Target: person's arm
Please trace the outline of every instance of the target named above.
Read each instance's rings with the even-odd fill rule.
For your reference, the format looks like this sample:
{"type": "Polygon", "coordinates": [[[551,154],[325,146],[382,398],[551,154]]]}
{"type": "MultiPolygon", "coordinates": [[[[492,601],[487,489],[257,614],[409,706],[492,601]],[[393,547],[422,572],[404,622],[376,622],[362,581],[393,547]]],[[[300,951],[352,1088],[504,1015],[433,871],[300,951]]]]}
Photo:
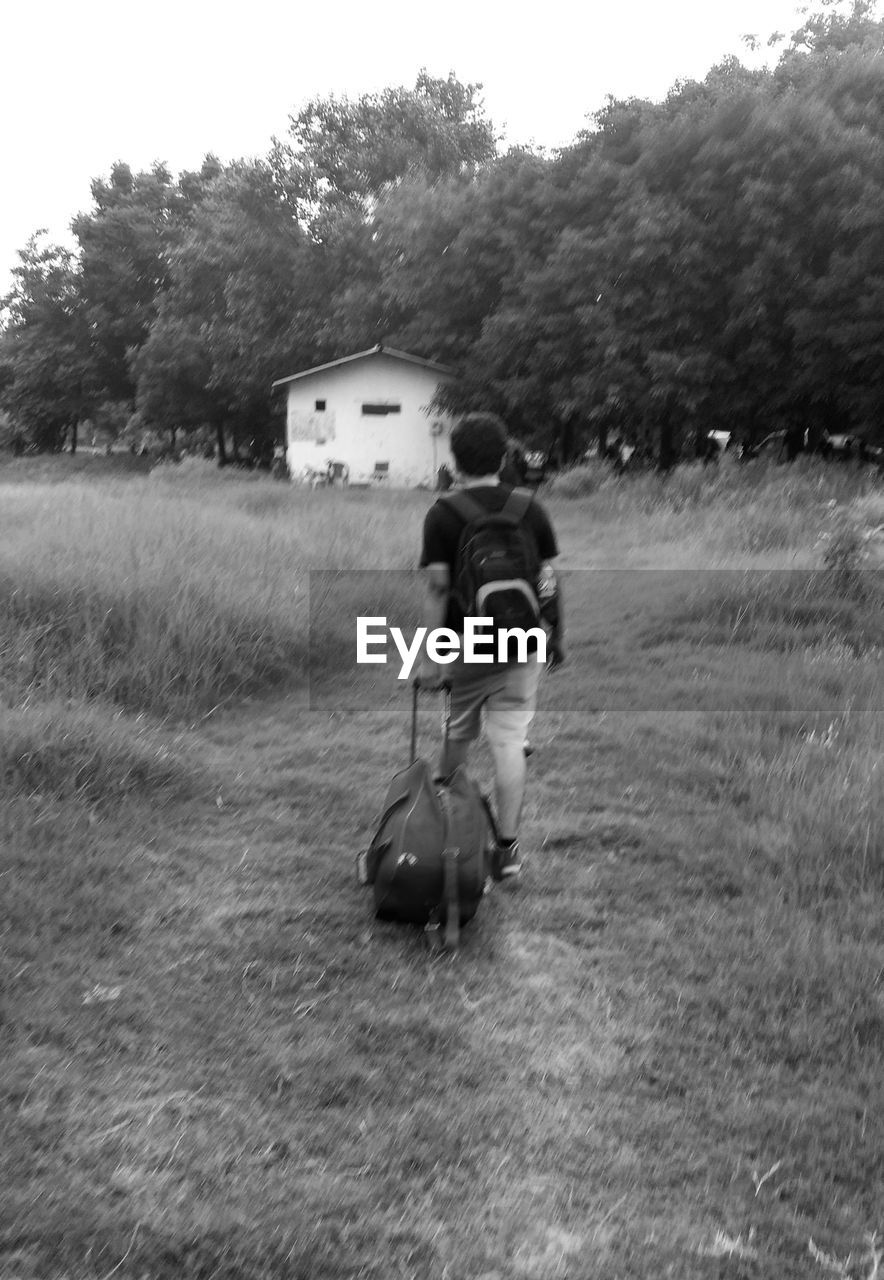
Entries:
{"type": "Polygon", "coordinates": [[[542,620],[549,629],[549,637],[547,647],[549,668],[553,670],[565,662],[564,628],[564,616],[562,586],[551,560],[547,559],[541,565],[539,582],[540,610],[542,620]]]}
{"type": "Polygon", "coordinates": [[[550,558],[545,558],[541,564],[537,585],[541,619],[548,631],[548,641],[547,645],[548,663],[551,671],[565,662],[564,631],[564,615],[560,581],[550,558]]]}
{"type": "Polygon", "coordinates": [[[542,620],[549,633],[547,648],[549,668],[553,670],[565,661],[563,597],[560,577],[556,572],[553,562],[559,551],[556,536],[545,510],[540,503],[535,501],[529,509],[532,514],[535,535],[541,560],[541,565],[538,583],[538,595],[542,620]]]}
{"type": "MultiPolygon", "coordinates": [[[[447,614],[450,591],[450,569],[447,563],[432,563],[423,568],[425,590],[420,625],[425,626],[429,632],[444,626],[447,614]]],[[[445,666],[430,660],[425,650],[418,672],[418,678],[423,688],[438,689],[445,679],[445,666]]]]}

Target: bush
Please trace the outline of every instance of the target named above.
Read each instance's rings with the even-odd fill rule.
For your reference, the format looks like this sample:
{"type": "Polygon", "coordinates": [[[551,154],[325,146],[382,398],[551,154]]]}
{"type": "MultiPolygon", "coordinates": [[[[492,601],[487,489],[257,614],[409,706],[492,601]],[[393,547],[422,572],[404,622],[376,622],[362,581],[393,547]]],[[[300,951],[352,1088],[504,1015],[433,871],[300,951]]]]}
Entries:
{"type": "Polygon", "coordinates": [[[551,477],[547,485],[547,491],[551,494],[566,498],[576,498],[589,496],[597,492],[610,476],[610,469],[603,463],[578,465],[561,471],[551,477]]]}

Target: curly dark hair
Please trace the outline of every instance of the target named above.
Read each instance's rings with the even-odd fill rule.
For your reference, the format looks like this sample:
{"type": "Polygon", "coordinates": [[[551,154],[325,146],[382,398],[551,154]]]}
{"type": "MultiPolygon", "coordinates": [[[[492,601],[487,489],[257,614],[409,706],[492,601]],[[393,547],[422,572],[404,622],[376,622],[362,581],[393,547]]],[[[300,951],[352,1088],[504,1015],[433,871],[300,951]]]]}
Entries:
{"type": "Polygon", "coordinates": [[[495,474],[499,471],[507,448],[508,432],[502,420],[495,414],[488,412],[473,412],[461,418],[451,433],[450,446],[458,470],[467,476],[481,476],[495,474]]]}

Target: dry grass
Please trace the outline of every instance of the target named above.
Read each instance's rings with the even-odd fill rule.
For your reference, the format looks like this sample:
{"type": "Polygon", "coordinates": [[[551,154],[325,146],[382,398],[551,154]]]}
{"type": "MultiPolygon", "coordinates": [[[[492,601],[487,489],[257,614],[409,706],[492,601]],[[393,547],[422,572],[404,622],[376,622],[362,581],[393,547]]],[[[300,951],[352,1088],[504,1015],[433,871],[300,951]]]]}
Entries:
{"type": "MultiPolygon", "coordinates": [[[[6,702],[0,740],[5,1065],[0,1084],[0,1274],[25,1280],[237,1280],[419,1277],[430,1280],[775,1276],[787,1280],[834,1274],[869,1280],[879,1251],[884,1027],[884,794],[875,608],[851,575],[786,580],[743,573],[754,562],[822,565],[832,495],[811,472],[767,515],[786,543],[747,553],[745,515],[775,501],[772,489],[681,510],[619,487],[615,500],[550,498],[569,565],[673,565],[683,573],[571,573],[568,587],[572,665],[545,686],[523,832],[531,861],[523,889],[493,894],[465,935],[461,956],[430,963],[412,931],[376,923],[352,876],[352,856],[370,833],[370,809],[405,752],[407,726],[401,698],[308,711],[299,694],[305,623],[294,586],[306,567],[408,569],[426,495],[325,494],[175,472],[111,489],[78,485],[2,490],[3,577],[28,603],[5,606],[4,643],[29,657],[30,680],[3,668],[6,702]],[[166,667],[192,628],[192,656],[180,664],[180,695],[148,704],[194,718],[223,679],[232,693],[249,670],[256,694],[203,719],[186,736],[130,710],[125,660],[59,654],[54,684],[35,657],[35,626],[52,631],[63,594],[73,637],[88,649],[102,608],[128,608],[132,661],[153,661],[138,635],[146,627],[166,667]],[[237,657],[201,683],[196,652],[216,633],[235,643],[252,628],[237,657]],[[699,574],[713,532],[716,554],[740,572],[699,574]],[[290,693],[258,696],[265,680],[287,680],[290,693]]],[[[862,485],[837,497],[839,515],[872,529],[877,497],[862,485]]],[[[339,615],[355,605],[343,574],[339,615]]]]}
{"type": "Polygon", "coordinates": [[[880,478],[874,470],[830,465],[814,459],[800,460],[789,467],[759,463],[741,465],[729,458],[717,466],[705,467],[700,463],[681,466],[667,476],[648,471],[618,478],[606,465],[595,464],[566,471],[551,481],[550,492],[554,497],[577,498],[601,528],[613,524],[622,536],[639,525],[645,546],[676,543],[692,568],[737,567],[761,556],[774,556],[779,564],[811,563],[815,558],[812,544],[826,531],[834,510],[853,509],[870,523],[880,502],[880,478]]]}
{"type": "Polygon", "coordinates": [[[0,794],[7,802],[19,798],[37,802],[78,798],[90,804],[119,804],[126,796],[139,796],[185,783],[188,770],[179,746],[172,737],[147,723],[85,703],[44,702],[28,707],[5,710],[0,728],[0,794]]]}
{"type": "Polygon", "coordinates": [[[209,499],[199,489],[176,492],[165,482],[147,481],[111,494],[93,486],[47,487],[6,486],[0,493],[4,537],[0,549],[0,687],[13,699],[37,691],[41,697],[96,697],[155,713],[202,711],[232,696],[303,675],[307,642],[308,570],[332,566],[367,567],[410,563],[402,545],[402,519],[389,505],[365,504],[361,522],[351,502],[344,520],[341,495],[297,493],[276,486],[218,485],[209,499]]]}

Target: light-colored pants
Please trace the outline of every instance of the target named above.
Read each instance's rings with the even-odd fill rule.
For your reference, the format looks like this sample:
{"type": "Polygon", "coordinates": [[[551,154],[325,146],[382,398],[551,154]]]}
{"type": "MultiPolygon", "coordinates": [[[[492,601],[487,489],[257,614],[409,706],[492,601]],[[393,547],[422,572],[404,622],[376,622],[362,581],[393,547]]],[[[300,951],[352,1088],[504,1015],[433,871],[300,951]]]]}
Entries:
{"type": "Polygon", "coordinates": [[[536,709],[537,695],[543,664],[531,656],[530,661],[488,664],[463,663],[461,656],[447,668],[446,677],[451,682],[449,736],[451,742],[473,742],[479,737],[482,727],[482,710],[485,714],[485,732],[491,747],[522,746],[536,709]]]}

